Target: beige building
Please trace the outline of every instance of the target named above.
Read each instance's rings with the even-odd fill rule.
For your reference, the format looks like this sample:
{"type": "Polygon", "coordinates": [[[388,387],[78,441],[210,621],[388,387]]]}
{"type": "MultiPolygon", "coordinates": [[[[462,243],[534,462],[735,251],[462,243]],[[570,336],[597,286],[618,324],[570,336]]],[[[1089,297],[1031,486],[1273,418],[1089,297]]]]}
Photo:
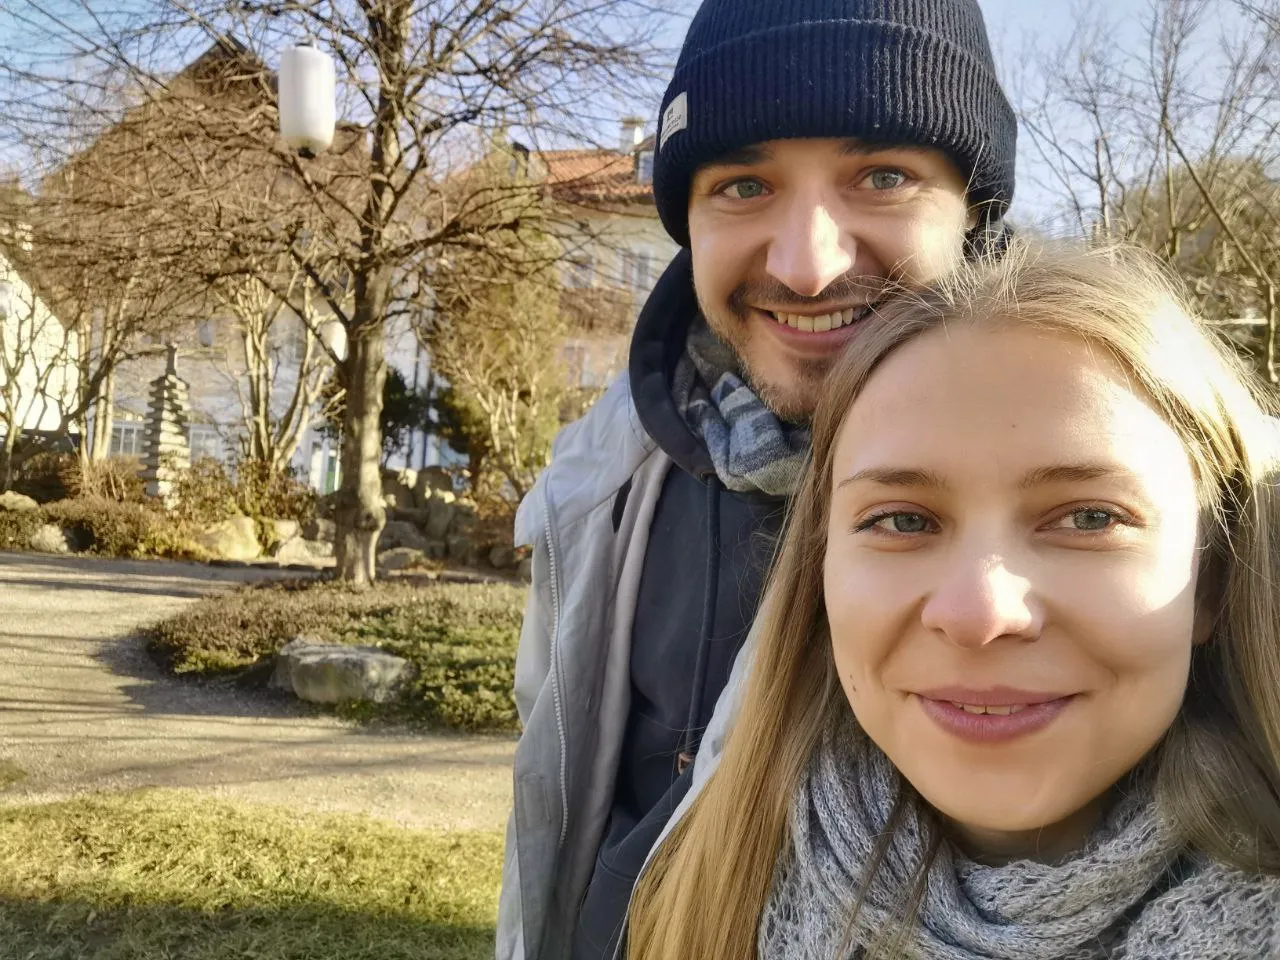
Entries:
{"type": "Polygon", "coordinates": [[[638,313],[657,280],[679,249],[666,233],[658,217],[652,190],[654,138],[645,136],[643,120],[622,120],[618,148],[544,151],[529,154],[531,174],[549,184],[551,195],[566,208],[565,223],[578,223],[579,230],[566,229],[560,237],[566,259],[562,268],[563,306],[576,319],[578,332],[564,344],[564,360],[580,386],[603,386],[626,367],[630,338],[638,313]]]}

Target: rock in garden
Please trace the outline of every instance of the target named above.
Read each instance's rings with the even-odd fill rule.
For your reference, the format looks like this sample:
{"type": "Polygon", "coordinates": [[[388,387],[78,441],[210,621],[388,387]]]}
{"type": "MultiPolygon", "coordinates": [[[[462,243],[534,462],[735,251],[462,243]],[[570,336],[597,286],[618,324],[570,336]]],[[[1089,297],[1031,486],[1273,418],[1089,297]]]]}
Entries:
{"type": "Polygon", "coordinates": [[[429,560],[436,561],[442,561],[446,559],[447,553],[447,546],[445,542],[437,540],[428,541],[424,552],[429,560]]]}
{"type": "Polygon", "coordinates": [[[431,540],[443,541],[448,534],[453,521],[455,496],[451,493],[445,492],[433,493],[427,503],[427,520],[424,527],[427,538],[431,540]]]}
{"type": "Polygon", "coordinates": [[[320,703],[338,703],[354,700],[364,700],[382,703],[392,700],[412,676],[413,668],[409,661],[374,648],[321,644],[306,638],[297,638],[285,646],[277,657],[271,686],[286,690],[306,701],[320,703]]]}
{"type": "Polygon", "coordinates": [[[417,504],[423,506],[438,493],[446,493],[453,494],[453,478],[446,470],[437,466],[431,466],[418,471],[415,487],[415,493],[417,504]]]}
{"type": "Polygon", "coordinates": [[[288,541],[299,535],[302,526],[295,520],[281,519],[275,519],[270,521],[275,531],[275,538],[280,544],[288,541]]]}
{"type": "Polygon", "coordinates": [[[28,545],[31,550],[47,553],[62,554],[70,552],[70,548],[67,537],[60,527],[50,524],[44,524],[28,539],[28,545]]]}
{"type": "Polygon", "coordinates": [[[389,508],[412,508],[416,506],[415,490],[418,480],[418,471],[410,469],[402,470],[384,470],[382,474],[382,490],[384,497],[384,501],[389,508]]]}
{"type": "Polygon", "coordinates": [[[307,565],[319,565],[334,556],[334,548],[332,542],[309,540],[302,537],[295,537],[281,545],[273,558],[282,565],[302,564],[307,565]]]}
{"type": "Polygon", "coordinates": [[[499,545],[491,548],[488,555],[489,565],[496,569],[503,570],[515,567],[520,559],[513,548],[499,545]]]}
{"type": "Polygon", "coordinates": [[[35,499],[13,491],[8,491],[0,495],[0,509],[12,512],[32,512],[38,510],[39,506],[35,499]]]}
{"type": "Polygon", "coordinates": [[[405,547],[400,547],[382,552],[377,555],[377,567],[389,571],[421,568],[429,565],[429,559],[426,553],[422,550],[405,547]]]}
{"type": "Polygon", "coordinates": [[[253,519],[245,516],[236,516],[205,528],[194,535],[193,540],[216,557],[227,560],[242,561],[254,560],[261,556],[261,548],[253,519]]]}
{"type": "Polygon", "coordinates": [[[479,559],[479,549],[467,534],[450,534],[446,541],[448,559],[454,563],[464,566],[476,566],[479,559]]]}
{"type": "Polygon", "coordinates": [[[425,549],[426,539],[420,531],[412,524],[400,521],[392,521],[386,525],[378,541],[379,548],[387,550],[403,547],[419,550],[425,549]]]}
{"type": "Polygon", "coordinates": [[[316,517],[309,521],[303,529],[302,534],[304,538],[310,541],[322,541],[331,544],[336,541],[336,524],[333,520],[316,517]]]}
{"type": "Polygon", "coordinates": [[[517,576],[523,582],[528,583],[532,582],[532,558],[525,558],[519,562],[517,569],[517,576]]]}

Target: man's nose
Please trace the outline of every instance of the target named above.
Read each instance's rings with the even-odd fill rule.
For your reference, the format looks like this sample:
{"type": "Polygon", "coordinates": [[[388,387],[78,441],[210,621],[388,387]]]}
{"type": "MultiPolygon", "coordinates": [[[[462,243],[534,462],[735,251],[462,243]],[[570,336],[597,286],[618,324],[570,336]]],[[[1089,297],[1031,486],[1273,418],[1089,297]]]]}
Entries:
{"type": "Polygon", "coordinates": [[[835,280],[849,272],[854,264],[857,250],[854,239],[842,229],[827,203],[820,198],[798,199],[789,206],[770,245],[766,263],[767,272],[800,296],[817,297],[835,280]]]}
{"type": "Polygon", "coordinates": [[[1005,559],[997,554],[952,559],[927,598],[921,614],[923,625],[959,647],[977,649],[1002,638],[1033,640],[1039,636],[1042,624],[1042,614],[1029,580],[1010,571],[1005,559]]]}

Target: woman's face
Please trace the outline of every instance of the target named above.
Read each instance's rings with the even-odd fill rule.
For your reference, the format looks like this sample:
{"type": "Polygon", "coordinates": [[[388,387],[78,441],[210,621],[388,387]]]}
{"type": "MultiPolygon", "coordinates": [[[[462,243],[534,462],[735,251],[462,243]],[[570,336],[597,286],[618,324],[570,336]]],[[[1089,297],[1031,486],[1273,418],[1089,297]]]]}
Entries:
{"type": "Polygon", "coordinates": [[[1179,438],[1110,358],[1077,339],[1003,324],[990,329],[960,326],[923,335],[885,361],[853,405],[837,439],[825,570],[825,598],[839,678],[860,724],[925,799],[952,822],[966,846],[983,857],[1056,856],[1073,849],[1091,826],[1099,798],[1154,746],[1174,720],[1186,688],[1194,631],[1198,509],[1193,471],[1179,438]]]}

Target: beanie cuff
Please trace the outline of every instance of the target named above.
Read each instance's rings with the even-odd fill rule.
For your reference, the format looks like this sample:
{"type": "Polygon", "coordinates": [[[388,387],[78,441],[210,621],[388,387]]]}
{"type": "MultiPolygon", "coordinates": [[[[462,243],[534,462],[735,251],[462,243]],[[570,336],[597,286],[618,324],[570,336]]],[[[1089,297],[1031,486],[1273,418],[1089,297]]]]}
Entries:
{"type": "Polygon", "coordinates": [[[872,20],[807,21],[762,31],[718,45],[680,65],[665,96],[654,171],[654,194],[660,217],[671,236],[683,246],[689,243],[687,218],[690,186],[696,169],[719,156],[748,145],[779,139],[850,137],[878,143],[933,147],[949,155],[967,180],[969,203],[983,206],[987,219],[1000,219],[1012,198],[1016,119],[988,64],[939,34],[900,23],[872,20]]]}

